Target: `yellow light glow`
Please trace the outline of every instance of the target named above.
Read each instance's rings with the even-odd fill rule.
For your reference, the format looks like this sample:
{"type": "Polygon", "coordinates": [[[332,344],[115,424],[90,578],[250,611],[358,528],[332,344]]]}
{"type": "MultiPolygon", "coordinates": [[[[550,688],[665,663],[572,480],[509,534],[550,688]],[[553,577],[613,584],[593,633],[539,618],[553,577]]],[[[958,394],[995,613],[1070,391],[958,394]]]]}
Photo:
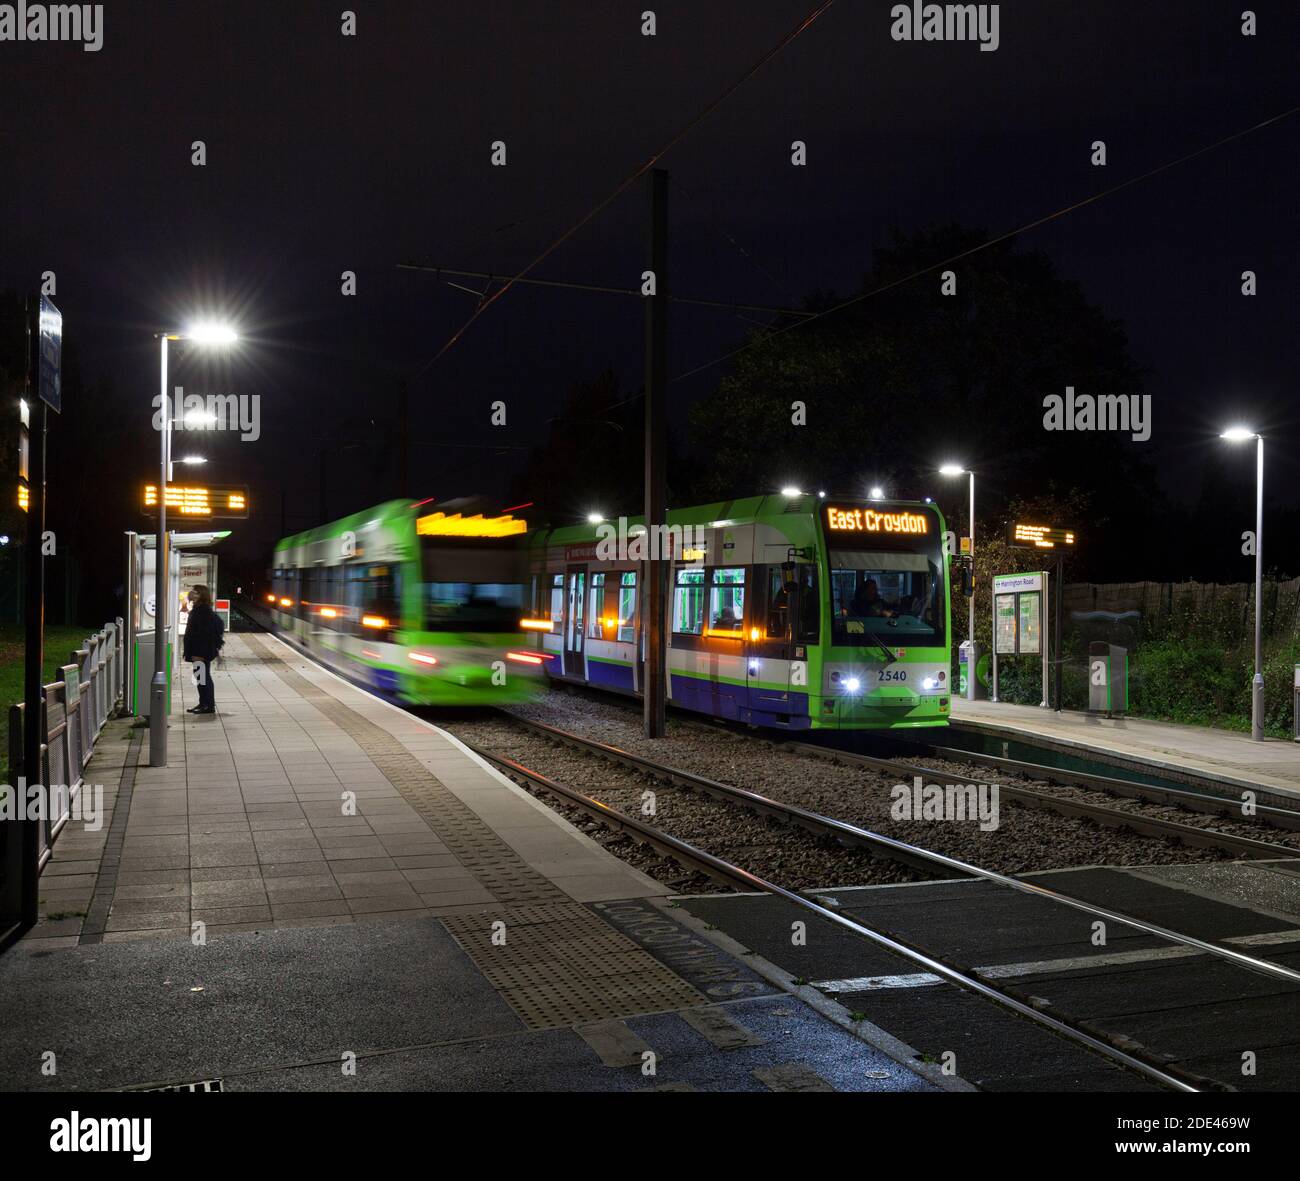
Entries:
{"type": "Polygon", "coordinates": [[[459,513],[448,515],[440,511],[418,518],[417,523],[417,534],[428,536],[503,537],[527,533],[527,522],[508,515],[489,518],[479,514],[466,517],[459,513]]]}
{"type": "Polygon", "coordinates": [[[290,598],[282,597],[279,601],[281,606],[285,608],[290,608],[293,606],[293,602],[290,598]]]}
{"type": "Polygon", "coordinates": [[[525,630],[544,631],[548,632],[553,630],[553,624],[551,620],[547,619],[540,619],[526,618],[520,620],[520,627],[525,630]]]}
{"type": "Polygon", "coordinates": [[[385,617],[377,615],[363,615],[362,620],[363,626],[374,629],[387,629],[390,625],[388,619],[385,617]]]}
{"type": "Polygon", "coordinates": [[[333,607],[322,607],[319,612],[321,616],[332,619],[337,617],[338,613],[333,607]]]}
{"type": "Polygon", "coordinates": [[[759,641],[762,637],[762,633],[760,628],[755,626],[750,629],[750,639],[753,641],[759,641]]]}
{"type": "Polygon", "coordinates": [[[20,483],[18,486],[17,501],[18,505],[22,511],[29,511],[30,498],[30,494],[28,486],[20,483]]]}
{"type": "Polygon", "coordinates": [[[606,630],[614,630],[618,621],[613,617],[609,617],[604,620],[604,626],[606,630]]]}
{"type": "Polygon", "coordinates": [[[269,594],[267,594],[266,598],[268,602],[274,604],[276,601],[276,596],[273,592],[269,594]]]}
{"type": "Polygon", "coordinates": [[[706,556],[705,550],[700,548],[687,548],[683,550],[682,557],[683,561],[702,561],[706,556]]]}
{"type": "Polygon", "coordinates": [[[704,636],[716,638],[743,639],[743,633],[739,630],[706,628],[704,632],[704,636]]]}

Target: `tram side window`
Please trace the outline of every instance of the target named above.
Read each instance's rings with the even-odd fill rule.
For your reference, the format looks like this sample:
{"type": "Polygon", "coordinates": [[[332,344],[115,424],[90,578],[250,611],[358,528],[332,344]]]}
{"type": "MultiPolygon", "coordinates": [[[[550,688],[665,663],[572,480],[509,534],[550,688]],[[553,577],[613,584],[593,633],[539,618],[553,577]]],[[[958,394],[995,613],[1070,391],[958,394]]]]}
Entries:
{"type": "Polygon", "coordinates": [[[554,631],[558,633],[562,624],[564,595],[563,586],[563,574],[554,574],[552,582],[550,605],[550,614],[554,631]]]}
{"type": "Polygon", "coordinates": [[[796,641],[803,644],[816,644],[820,642],[820,604],[817,580],[817,568],[812,564],[798,566],[799,596],[799,604],[796,641]]]}
{"type": "Polygon", "coordinates": [[[602,571],[591,574],[590,610],[589,615],[589,637],[597,639],[605,638],[605,583],[606,575],[602,571]]]}
{"type": "Polygon", "coordinates": [[[709,609],[709,634],[732,635],[738,636],[742,633],[744,616],[745,568],[726,568],[713,570],[709,609]]]}
{"type": "Polygon", "coordinates": [[[704,583],[705,571],[701,569],[683,569],[677,570],[673,609],[673,631],[678,634],[701,635],[703,630],[705,588],[704,583]]]}
{"type": "Polygon", "coordinates": [[[780,565],[767,566],[767,580],[766,638],[777,640],[788,640],[790,635],[792,597],[786,590],[783,571],[780,565]]]}
{"type": "Polygon", "coordinates": [[[619,593],[617,640],[624,642],[632,642],[635,637],[636,615],[636,592],[637,575],[633,570],[621,574],[619,593]]]}
{"type": "Polygon", "coordinates": [[[387,621],[390,627],[398,627],[400,614],[398,580],[392,568],[388,566],[372,566],[367,569],[362,599],[364,614],[381,617],[387,621]]]}

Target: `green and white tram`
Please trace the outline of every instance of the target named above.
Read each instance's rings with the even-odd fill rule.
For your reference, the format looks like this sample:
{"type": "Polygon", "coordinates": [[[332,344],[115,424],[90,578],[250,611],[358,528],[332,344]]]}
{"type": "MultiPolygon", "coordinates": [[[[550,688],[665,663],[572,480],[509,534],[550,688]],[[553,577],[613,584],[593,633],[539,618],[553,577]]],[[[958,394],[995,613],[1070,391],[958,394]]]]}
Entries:
{"type": "Polygon", "coordinates": [[[526,584],[525,520],[508,514],[484,515],[476,502],[458,501],[432,506],[427,502],[394,501],[282,540],[275,546],[269,607],[277,632],[329,666],[380,694],[408,703],[434,705],[494,705],[529,700],[542,685],[539,656],[528,650],[520,630],[526,584]]]}
{"type": "Polygon", "coordinates": [[[647,535],[641,518],[538,532],[531,537],[531,614],[523,621],[551,679],[640,694],[644,675],[644,593],[649,545],[670,560],[667,593],[667,665],[670,702],[711,716],[784,729],[890,729],[947,725],[950,705],[950,583],[942,514],[931,502],[825,500],[802,494],[750,498],[672,511],[666,527],[647,535]]]}

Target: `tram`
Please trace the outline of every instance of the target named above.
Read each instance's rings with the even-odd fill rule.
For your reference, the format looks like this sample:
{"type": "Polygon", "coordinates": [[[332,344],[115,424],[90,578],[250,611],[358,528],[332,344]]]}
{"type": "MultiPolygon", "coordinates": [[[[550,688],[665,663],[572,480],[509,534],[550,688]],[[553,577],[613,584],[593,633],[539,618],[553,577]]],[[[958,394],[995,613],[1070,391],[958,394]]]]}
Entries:
{"type": "Polygon", "coordinates": [[[526,520],[506,512],[492,514],[476,499],[436,504],[396,500],[278,541],[274,551],[271,591],[265,597],[277,633],[321,662],[367,688],[404,703],[430,705],[498,705],[530,700],[543,686],[540,657],[527,649],[520,627],[526,587],[526,520]]]}
{"type": "MultiPolygon", "coordinates": [[[[930,502],[832,500],[801,494],[749,498],[672,511],[665,527],[647,532],[642,518],[535,532],[530,539],[529,615],[522,621],[550,681],[585,684],[639,696],[644,686],[646,560],[654,544],[668,571],[666,603],[668,698],[675,705],[713,717],[779,729],[873,730],[944,726],[948,723],[951,693],[950,571],[943,543],[945,524],[939,509],[930,502]]],[[[964,590],[969,574],[958,559],[964,590]]]]}

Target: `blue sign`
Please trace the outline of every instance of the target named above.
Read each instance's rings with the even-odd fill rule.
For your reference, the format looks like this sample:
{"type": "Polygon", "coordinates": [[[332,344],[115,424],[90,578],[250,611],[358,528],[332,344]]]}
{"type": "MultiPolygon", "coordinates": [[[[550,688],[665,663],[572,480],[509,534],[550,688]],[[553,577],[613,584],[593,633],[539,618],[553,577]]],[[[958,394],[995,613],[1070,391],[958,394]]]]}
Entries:
{"type": "Polygon", "coordinates": [[[39,326],[39,398],[56,412],[61,412],[61,354],[62,314],[46,296],[42,295],[40,299],[39,326]]]}

